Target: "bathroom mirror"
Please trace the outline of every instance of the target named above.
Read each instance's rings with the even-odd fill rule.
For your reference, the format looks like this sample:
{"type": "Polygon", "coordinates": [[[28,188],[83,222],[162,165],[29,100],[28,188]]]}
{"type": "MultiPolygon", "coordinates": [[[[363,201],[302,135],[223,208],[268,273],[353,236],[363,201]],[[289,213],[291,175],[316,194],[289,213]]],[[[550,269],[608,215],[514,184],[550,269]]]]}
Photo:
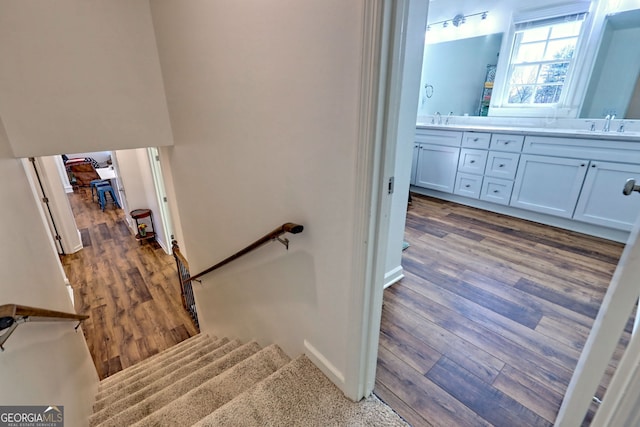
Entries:
{"type": "Polygon", "coordinates": [[[492,72],[487,66],[497,64],[502,38],[502,33],[488,35],[426,45],[422,75],[421,91],[419,101],[419,115],[433,115],[439,111],[444,117],[451,112],[455,115],[462,115],[479,116],[481,111],[481,103],[488,73],[492,72]]]}
{"type": "Polygon", "coordinates": [[[595,63],[579,117],[592,118],[600,118],[613,113],[619,118],[640,119],[640,44],[640,10],[633,10],[607,15],[595,63]]]}

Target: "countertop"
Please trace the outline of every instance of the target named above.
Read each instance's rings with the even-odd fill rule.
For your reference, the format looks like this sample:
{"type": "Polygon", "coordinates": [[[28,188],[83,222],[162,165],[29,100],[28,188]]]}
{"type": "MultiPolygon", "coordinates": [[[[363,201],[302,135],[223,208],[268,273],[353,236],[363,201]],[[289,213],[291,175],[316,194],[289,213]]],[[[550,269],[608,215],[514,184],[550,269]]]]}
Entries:
{"type": "Polygon", "coordinates": [[[470,131],[499,133],[521,135],[535,135],[555,137],[578,138],[587,139],[610,140],[636,142],[640,142],[640,132],[632,131],[618,132],[614,130],[609,132],[597,131],[592,131],[585,129],[568,129],[550,128],[528,127],[520,127],[492,125],[458,124],[438,125],[422,123],[417,123],[416,128],[421,129],[459,131],[470,131]]]}

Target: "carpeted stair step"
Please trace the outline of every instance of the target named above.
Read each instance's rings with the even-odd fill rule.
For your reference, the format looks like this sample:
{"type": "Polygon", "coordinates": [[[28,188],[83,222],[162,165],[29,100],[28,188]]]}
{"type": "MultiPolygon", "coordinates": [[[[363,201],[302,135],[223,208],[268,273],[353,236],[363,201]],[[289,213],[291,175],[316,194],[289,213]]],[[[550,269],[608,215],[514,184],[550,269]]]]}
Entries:
{"type": "Polygon", "coordinates": [[[384,405],[374,396],[357,403],[350,400],[305,356],[300,356],[246,392],[241,394],[194,425],[199,427],[218,426],[333,426],[357,425],[364,426],[408,426],[388,406],[384,405]]]}
{"type": "Polygon", "coordinates": [[[149,365],[155,363],[159,360],[166,357],[170,357],[183,352],[187,351],[194,346],[198,345],[201,340],[216,339],[215,337],[211,338],[204,334],[199,333],[181,342],[138,363],[114,374],[102,380],[99,385],[99,392],[117,383],[124,378],[126,378],[144,369],[149,365]]]}
{"type": "Polygon", "coordinates": [[[263,380],[292,360],[276,345],[271,345],[206,382],[134,424],[134,427],[189,426],[208,415],[241,393],[263,380]]]}
{"type": "Polygon", "coordinates": [[[197,369],[198,361],[193,362],[185,367],[189,373],[178,379],[172,375],[168,378],[164,378],[153,383],[131,395],[117,401],[100,411],[93,414],[89,419],[91,427],[99,425],[103,427],[111,426],[115,427],[128,426],[158,410],[163,406],[185,394],[196,387],[258,352],[261,348],[255,341],[244,345],[217,359],[197,369]]]}
{"type": "MultiPolygon", "coordinates": [[[[163,357],[159,358],[152,362],[146,362],[144,368],[133,371],[127,376],[107,387],[102,388],[95,397],[97,402],[102,400],[107,396],[112,395],[120,390],[128,387],[142,378],[148,376],[150,372],[161,370],[173,364],[178,363],[186,357],[190,357],[196,353],[202,355],[202,351],[206,349],[212,349],[222,346],[228,342],[227,338],[213,340],[207,337],[200,340],[194,345],[189,346],[179,352],[172,354],[168,354],[163,357]]],[[[97,410],[94,406],[94,410],[97,410]]]]}
{"type": "Polygon", "coordinates": [[[239,347],[241,342],[237,341],[230,343],[227,338],[209,342],[207,345],[193,347],[192,352],[186,353],[176,360],[169,358],[149,366],[147,370],[138,373],[130,378],[121,380],[121,384],[115,385],[107,390],[110,392],[102,395],[100,399],[94,405],[94,412],[98,412],[107,406],[121,399],[133,394],[147,386],[161,379],[167,381],[173,378],[178,379],[182,378],[200,367],[212,362],[239,347]]]}

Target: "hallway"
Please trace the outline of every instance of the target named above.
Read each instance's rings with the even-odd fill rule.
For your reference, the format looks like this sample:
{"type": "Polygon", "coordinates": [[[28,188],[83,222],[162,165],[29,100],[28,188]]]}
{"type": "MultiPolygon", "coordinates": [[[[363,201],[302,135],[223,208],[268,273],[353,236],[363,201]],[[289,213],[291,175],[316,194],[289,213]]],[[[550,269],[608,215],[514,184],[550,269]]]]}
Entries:
{"type": "Polygon", "coordinates": [[[74,192],[68,195],[77,225],[80,231],[84,248],[75,254],[61,256],[63,267],[74,291],[76,312],[90,315],[82,328],[100,380],[199,333],[182,306],[174,259],[171,255],[167,255],[157,243],[138,243],[127,226],[123,210],[108,204],[105,211],[101,211],[97,203],[91,199],[91,190],[87,187],[77,187],[74,192]]]}

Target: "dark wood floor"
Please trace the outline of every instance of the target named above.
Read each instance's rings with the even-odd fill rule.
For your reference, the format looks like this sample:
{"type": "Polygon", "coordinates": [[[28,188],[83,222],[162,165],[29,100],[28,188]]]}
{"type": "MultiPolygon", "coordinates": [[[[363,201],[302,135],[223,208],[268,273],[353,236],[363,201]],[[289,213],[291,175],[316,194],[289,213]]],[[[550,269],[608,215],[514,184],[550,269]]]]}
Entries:
{"type": "MultiPolygon", "coordinates": [[[[407,217],[406,239],[411,245],[403,254],[405,278],[385,291],[375,393],[414,426],[549,426],[553,424],[564,394],[623,248],[621,244],[495,214],[440,200],[414,195],[407,217]]],[[[596,395],[602,397],[629,338],[630,322],[596,395]]],[[[584,424],[588,425],[597,407],[593,404],[584,424]]]]}
{"type": "Polygon", "coordinates": [[[108,204],[104,213],[92,199],[89,188],[79,187],[69,197],[74,216],[82,237],[84,248],[77,253],[61,257],[64,269],[74,291],[76,309],[78,313],[89,314],[90,318],[83,323],[83,330],[99,376],[102,379],[176,344],[198,332],[182,306],[175,264],[172,255],[167,255],[156,242],[139,244],[126,225],[124,211],[108,204]]]}

